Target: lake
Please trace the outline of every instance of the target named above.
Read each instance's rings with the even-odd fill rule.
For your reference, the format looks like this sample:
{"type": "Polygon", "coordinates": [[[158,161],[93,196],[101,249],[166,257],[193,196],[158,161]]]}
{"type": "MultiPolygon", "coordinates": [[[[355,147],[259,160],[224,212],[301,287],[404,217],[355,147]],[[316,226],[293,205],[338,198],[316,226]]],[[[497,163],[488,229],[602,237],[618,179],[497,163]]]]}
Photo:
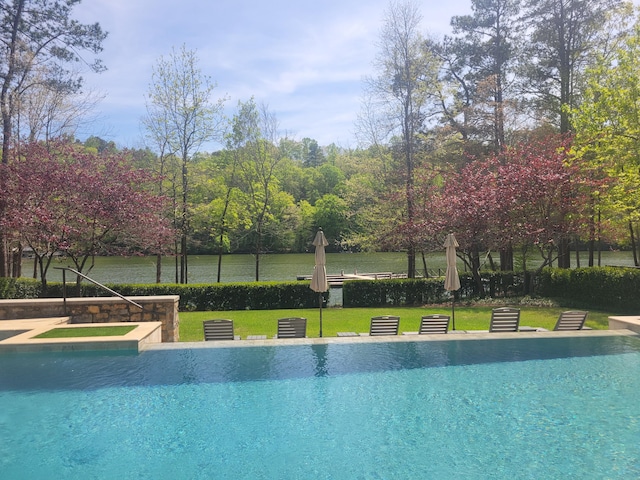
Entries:
{"type": "MultiPolygon", "coordinates": [[[[327,253],[327,274],[379,273],[383,272],[406,273],[407,269],[406,253],[400,252],[390,253],[327,253]]],[[[155,283],[156,257],[96,257],[95,266],[88,275],[97,281],[103,283],[155,283]]],[[[266,254],[260,257],[260,281],[295,281],[297,275],[309,275],[313,274],[314,258],[313,252],[305,254],[266,254]]],[[[221,278],[222,283],[253,281],[255,276],[255,256],[248,254],[232,254],[223,256],[221,278]]],[[[216,283],[218,256],[201,255],[189,256],[189,283],[216,283]]],[[[633,266],[632,252],[607,252],[602,253],[602,265],[633,266]]],[[[162,283],[175,283],[175,258],[168,257],[163,260],[162,283]]],[[[74,266],[66,258],[58,258],[53,261],[47,276],[48,281],[62,281],[62,272],[52,267],[74,266]]],[[[446,268],[445,252],[429,254],[426,258],[428,268],[430,272],[446,268]]],[[[23,259],[23,277],[32,277],[33,259],[23,259]]],[[[587,266],[587,253],[581,252],[581,266],[587,266]]],[[[422,273],[422,260],[418,256],[417,263],[418,272],[422,273]]],[[[533,258],[527,266],[532,269],[539,263],[533,258]]],[[[458,270],[464,271],[462,261],[458,259],[458,270]]],[[[575,265],[575,254],[572,255],[572,265],[575,265]]]]}

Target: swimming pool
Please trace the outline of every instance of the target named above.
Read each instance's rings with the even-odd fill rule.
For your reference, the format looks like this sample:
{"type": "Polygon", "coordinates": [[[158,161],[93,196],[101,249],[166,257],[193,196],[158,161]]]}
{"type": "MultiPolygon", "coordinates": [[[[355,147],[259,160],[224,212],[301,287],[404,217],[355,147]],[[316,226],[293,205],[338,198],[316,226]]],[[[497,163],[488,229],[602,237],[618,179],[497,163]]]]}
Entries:
{"type": "Polygon", "coordinates": [[[0,478],[13,479],[141,479],[311,479],[534,478],[640,478],[640,340],[623,336],[584,336],[577,338],[369,343],[334,343],[277,347],[156,349],[141,353],[21,354],[0,356],[0,478]]]}

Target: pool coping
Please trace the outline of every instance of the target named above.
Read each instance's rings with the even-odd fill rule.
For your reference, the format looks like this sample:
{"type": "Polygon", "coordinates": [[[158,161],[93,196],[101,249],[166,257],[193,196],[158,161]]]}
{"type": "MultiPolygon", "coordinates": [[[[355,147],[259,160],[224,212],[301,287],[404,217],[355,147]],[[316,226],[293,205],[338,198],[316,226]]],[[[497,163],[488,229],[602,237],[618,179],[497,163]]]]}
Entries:
{"type": "Polygon", "coordinates": [[[98,351],[114,350],[119,351],[168,350],[214,348],[235,348],[306,345],[322,345],[352,343],[413,342],[429,342],[543,338],[591,337],[598,336],[621,336],[640,337],[640,316],[618,316],[609,318],[609,330],[550,331],[534,329],[516,332],[489,332],[485,330],[451,331],[446,334],[427,334],[419,335],[413,331],[398,335],[373,336],[359,336],[285,339],[269,338],[217,341],[177,342],[163,343],[161,336],[162,322],[134,322],[70,323],[70,317],[63,317],[5,320],[0,320],[0,331],[15,331],[20,333],[0,341],[0,353],[98,351]],[[34,337],[59,325],[71,328],[98,328],[106,326],[137,326],[132,331],[122,336],[74,337],[39,339],[34,337]]]}
{"type": "Polygon", "coordinates": [[[421,342],[464,341],[482,340],[560,338],[566,338],[624,336],[636,337],[640,338],[640,333],[627,329],[620,329],[611,330],[550,331],[514,332],[491,333],[484,331],[467,331],[463,334],[461,333],[409,335],[362,336],[283,339],[236,340],[165,343],[149,345],[147,350],[167,350],[217,348],[234,348],[309,345],[321,345],[355,343],[421,342]]]}
{"type": "Polygon", "coordinates": [[[121,322],[99,323],[68,323],[71,317],[6,320],[0,320],[0,331],[19,331],[20,333],[0,341],[0,354],[5,353],[60,352],[85,351],[103,351],[110,350],[139,352],[152,345],[161,343],[162,322],[121,322]],[[49,338],[33,338],[38,335],[61,325],[67,328],[99,328],[107,326],[136,326],[133,330],[124,335],[114,336],[79,337],[49,338]]]}

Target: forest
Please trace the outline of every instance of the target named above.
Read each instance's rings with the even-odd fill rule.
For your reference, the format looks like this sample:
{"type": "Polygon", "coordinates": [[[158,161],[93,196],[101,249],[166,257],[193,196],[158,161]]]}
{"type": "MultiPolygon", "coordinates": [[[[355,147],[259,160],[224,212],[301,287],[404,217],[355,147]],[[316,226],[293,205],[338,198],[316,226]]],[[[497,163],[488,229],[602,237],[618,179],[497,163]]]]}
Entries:
{"type": "MultiPolygon", "coordinates": [[[[176,282],[187,283],[189,254],[253,253],[258,281],[260,255],[269,252],[309,252],[316,230],[322,228],[330,243],[328,251],[406,251],[408,276],[416,277],[423,254],[441,250],[446,233],[454,233],[460,246],[458,254],[478,280],[482,260],[501,270],[527,269],[526,259],[533,251],[543,259],[542,266],[571,267],[571,250],[589,250],[589,265],[595,265],[601,248],[628,248],[636,263],[640,195],[640,24],[632,3],[616,0],[471,0],[469,15],[451,17],[452,34],[436,41],[422,28],[419,4],[391,2],[384,16],[375,65],[377,74],[363,81],[363,101],[357,124],[359,146],[320,145],[312,138],[294,139],[279,130],[276,112],[252,98],[238,102],[231,117],[222,115],[226,98],[218,97],[214,82],[199,71],[197,53],[184,46],[159,59],[151,78],[145,119],[146,149],[125,149],[95,136],[81,142],[65,129],[64,115],[53,107],[44,117],[42,105],[70,102],[60,82],[41,82],[30,90],[6,73],[0,101],[4,130],[0,214],[4,260],[0,277],[18,273],[10,252],[34,251],[43,276],[52,256],[61,252],[73,259],[77,268],[88,270],[93,255],[126,254],[177,255],[176,282]],[[201,146],[213,138],[225,147],[213,152],[202,151],[201,146]]],[[[89,37],[99,45],[102,32],[89,29],[77,33],[90,48],[89,37]]],[[[24,68],[21,82],[54,72],[24,68]]],[[[0,57],[10,65],[12,56],[2,46],[0,57]]]]}

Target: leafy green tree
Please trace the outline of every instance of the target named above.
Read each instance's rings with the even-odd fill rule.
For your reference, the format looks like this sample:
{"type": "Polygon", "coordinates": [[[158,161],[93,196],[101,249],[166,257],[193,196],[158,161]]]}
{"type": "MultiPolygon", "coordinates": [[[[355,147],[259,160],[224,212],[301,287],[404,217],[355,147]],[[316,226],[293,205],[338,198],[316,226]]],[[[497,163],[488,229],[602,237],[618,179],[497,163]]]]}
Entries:
{"type": "Polygon", "coordinates": [[[269,225],[274,220],[273,207],[279,191],[276,174],[278,165],[283,159],[282,151],[278,148],[279,136],[276,116],[264,105],[258,107],[253,98],[246,102],[240,102],[237,115],[234,119],[233,132],[236,151],[239,156],[238,163],[238,178],[239,186],[247,196],[247,210],[251,219],[251,224],[247,231],[255,258],[255,280],[259,282],[260,262],[260,257],[264,250],[265,240],[269,234],[269,225]]]}
{"type": "Polygon", "coordinates": [[[296,232],[294,247],[296,252],[303,252],[307,251],[314,237],[316,231],[315,224],[315,217],[316,207],[312,206],[307,200],[302,200],[298,202],[297,208],[299,216],[299,223],[296,232]]]}
{"type": "Polygon", "coordinates": [[[611,57],[601,57],[600,63],[588,71],[588,83],[581,105],[572,111],[571,119],[576,129],[576,154],[587,162],[591,172],[603,171],[605,176],[611,179],[610,189],[593,192],[594,200],[601,211],[609,212],[611,216],[627,224],[634,255],[635,265],[639,264],[637,252],[638,226],[640,222],[640,199],[637,188],[640,183],[640,26],[637,22],[633,33],[611,57]]]}
{"type": "Polygon", "coordinates": [[[219,136],[222,128],[224,97],[212,103],[211,97],[216,86],[207,76],[203,75],[198,66],[198,59],[195,51],[189,50],[183,45],[180,50],[173,49],[169,57],[160,57],[153,71],[152,79],[147,98],[147,116],[144,122],[155,138],[166,143],[171,153],[177,155],[181,160],[181,186],[179,202],[179,226],[181,233],[179,255],[180,261],[179,283],[188,283],[188,260],[189,208],[188,203],[189,183],[188,166],[190,161],[203,144],[219,136]]]}
{"type": "Polygon", "coordinates": [[[340,249],[341,239],[347,234],[349,229],[348,212],[348,206],[345,200],[333,194],[326,194],[316,202],[315,221],[316,226],[322,228],[330,244],[335,249],[340,249]]]}

